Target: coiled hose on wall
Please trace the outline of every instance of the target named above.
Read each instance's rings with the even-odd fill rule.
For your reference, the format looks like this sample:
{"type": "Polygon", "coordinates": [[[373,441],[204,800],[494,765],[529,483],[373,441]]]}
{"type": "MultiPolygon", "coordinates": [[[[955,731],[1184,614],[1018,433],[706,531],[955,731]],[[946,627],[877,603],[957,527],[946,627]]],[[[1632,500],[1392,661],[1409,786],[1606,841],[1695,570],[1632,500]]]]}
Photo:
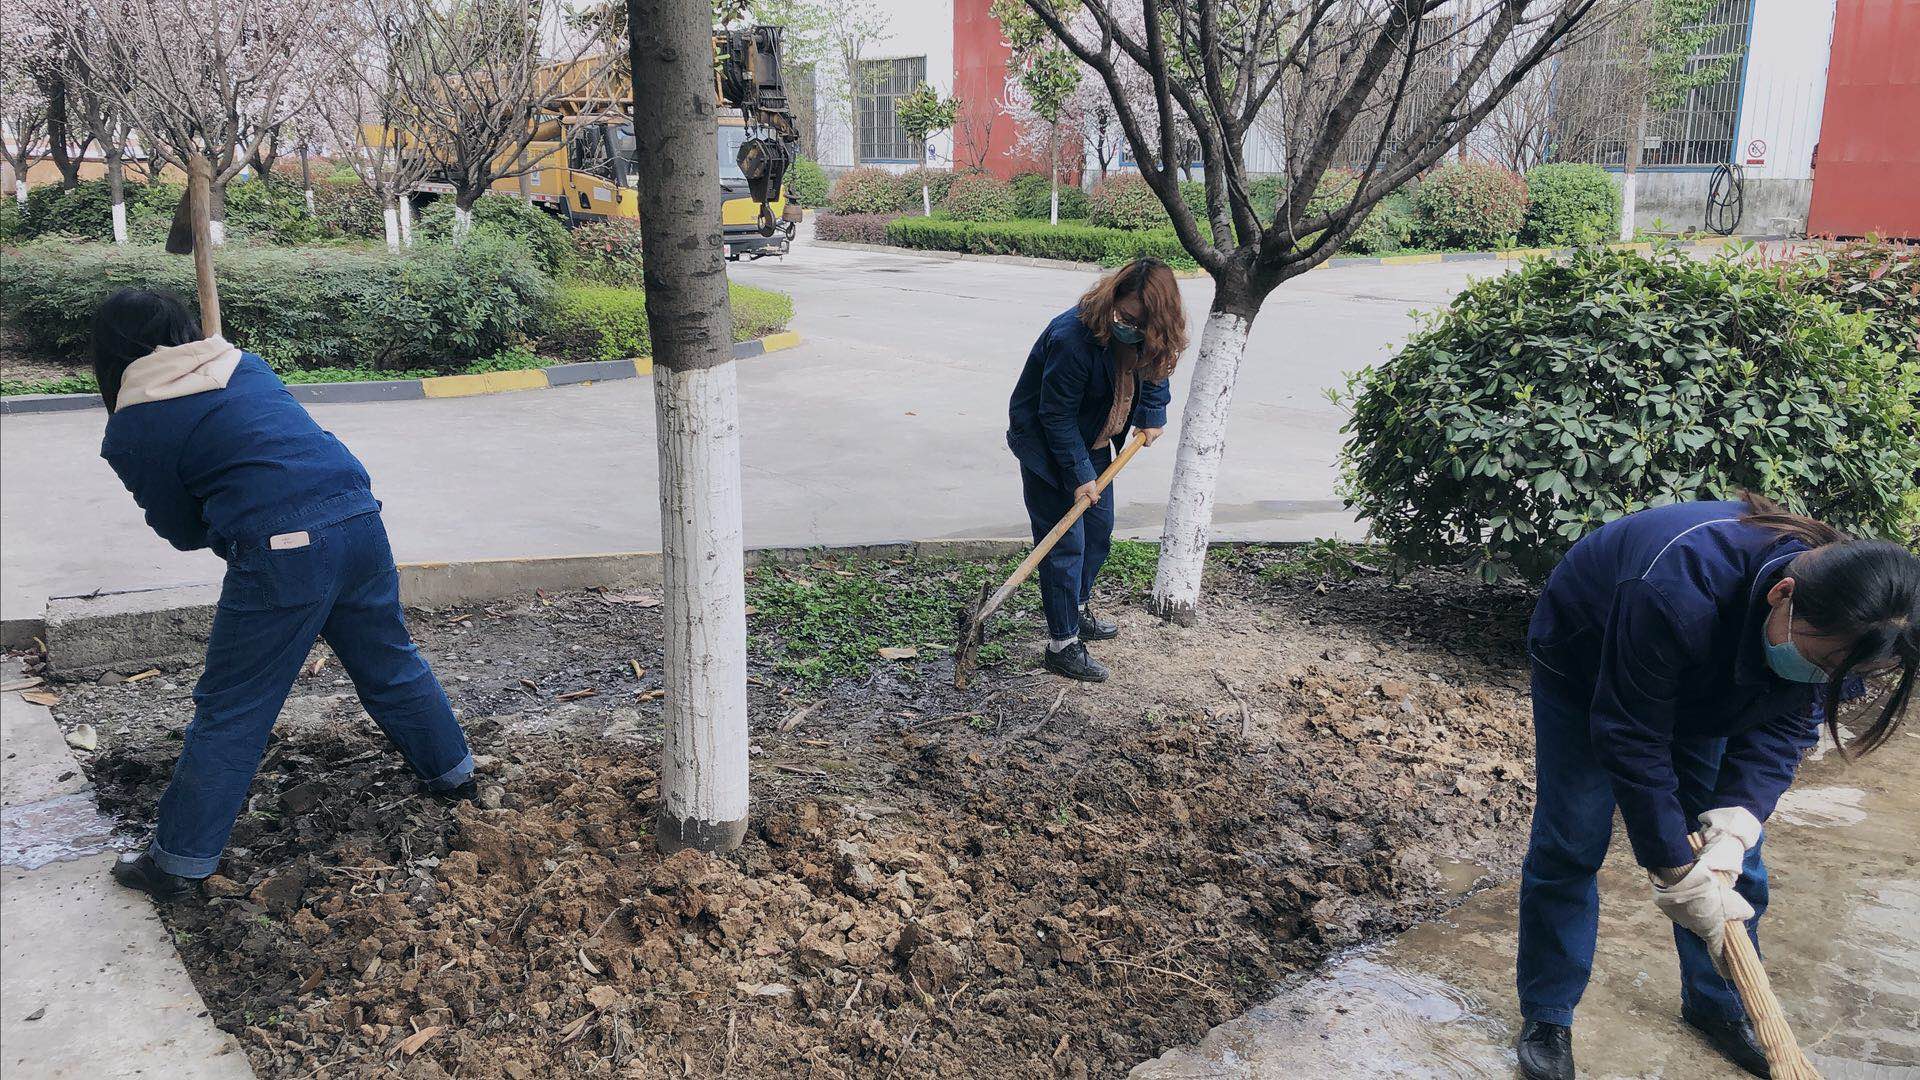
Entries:
{"type": "Polygon", "coordinates": [[[1744,179],[1740,171],[1730,164],[1722,163],[1714,170],[1707,198],[1705,228],[1719,235],[1731,235],[1739,225],[1744,211],[1744,179]]]}

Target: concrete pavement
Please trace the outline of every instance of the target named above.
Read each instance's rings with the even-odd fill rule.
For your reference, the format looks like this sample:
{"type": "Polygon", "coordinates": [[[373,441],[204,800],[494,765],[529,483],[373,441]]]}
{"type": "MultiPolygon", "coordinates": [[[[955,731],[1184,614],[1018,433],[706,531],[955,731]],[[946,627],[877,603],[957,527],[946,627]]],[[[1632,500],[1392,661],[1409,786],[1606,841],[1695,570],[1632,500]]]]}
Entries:
{"type": "MultiPolygon", "coordinates": [[[[792,293],[801,347],[740,363],[747,542],[754,545],[798,545],[1025,533],[1015,467],[1003,444],[1006,396],[1036,334],[1096,277],[1092,272],[965,262],[799,246],[791,258],[732,266],[734,279],[792,293]]],[[[368,465],[402,561],[645,550],[658,547],[658,508],[649,379],[485,397],[312,406],[313,414],[368,465]]],[[[1235,404],[1231,442],[1220,485],[1217,536],[1228,539],[1296,539],[1356,532],[1334,493],[1342,416],[1323,396],[1349,372],[1381,359],[1410,331],[1409,309],[1440,306],[1473,277],[1503,271],[1499,263],[1321,269],[1281,287],[1255,325],[1235,404]]],[[[209,553],[174,553],[146,529],[134,504],[97,454],[103,413],[11,416],[0,422],[0,526],[5,530],[0,619],[38,619],[49,596],[217,580],[221,567],[209,553]]],[[[1120,526],[1128,535],[1157,537],[1173,458],[1170,441],[1136,459],[1118,485],[1120,526]]],[[[1196,336],[1212,290],[1208,280],[1183,281],[1196,336]]],[[[1184,403],[1185,370],[1176,377],[1174,416],[1184,403]]]]}

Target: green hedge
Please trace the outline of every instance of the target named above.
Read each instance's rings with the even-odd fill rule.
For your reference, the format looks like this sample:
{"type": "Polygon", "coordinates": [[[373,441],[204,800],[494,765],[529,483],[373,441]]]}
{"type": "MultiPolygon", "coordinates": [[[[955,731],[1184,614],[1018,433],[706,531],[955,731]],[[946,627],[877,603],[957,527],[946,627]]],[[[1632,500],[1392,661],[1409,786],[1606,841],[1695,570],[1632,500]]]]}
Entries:
{"type": "Polygon", "coordinates": [[[857,214],[899,212],[907,209],[907,199],[897,177],[888,171],[875,167],[860,167],[843,172],[834,182],[828,202],[834,213],[857,214]]]}
{"type": "Polygon", "coordinates": [[[1432,316],[1394,359],[1357,375],[1349,386],[1350,440],[1343,454],[1347,505],[1369,520],[1372,532],[1408,558],[1449,562],[1469,553],[1490,580],[1509,570],[1537,578],[1579,537],[1607,521],[1649,506],[1755,490],[1845,529],[1892,536],[1909,526],[1920,444],[1912,435],[1920,387],[1920,366],[1866,345],[1867,323],[1800,289],[1791,271],[1745,265],[1734,259],[1699,261],[1670,248],[1653,256],[1587,247],[1565,262],[1530,259],[1516,272],[1480,279],[1432,316]]]}
{"type": "Polygon", "coordinates": [[[575,275],[582,280],[615,286],[640,287],[643,271],[643,262],[640,224],[637,218],[613,218],[605,221],[581,224],[571,230],[575,275]]]}
{"type": "Polygon", "coordinates": [[[1096,183],[1089,195],[1089,221],[1093,226],[1127,230],[1143,230],[1167,226],[1169,218],[1157,195],[1142,177],[1135,173],[1115,173],[1096,183]]]}
{"type": "Polygon", "coordinates": [[[921,185],[926,184],[928,199],[936,209],[943,205],[957,176],[951,169],[934,169],[923,167],[917,167],[895,175],[895,182],[898,186],[903,208],[910,212],[922,209],[921,185]]]}
{"type": "Polygon", "coordinates": [[[1425,242],[1432,247],[1489,250],[1513,246],[1524,222],[1527,209],[1527,188],[1521,176],[1495,164],[1472,161],[1455,161],[1437,169],[1422,181],[1417,196],[1425,242]]]}
{"type": "MultiPolygon", "coordinates": [[[[1053,183],[1048,173],[1024,172],[1014,176],[1011,183],[1015,206],[1015,217],[1025,219],[1046,219],[1050,217],[1052,203],[1053,183]]],[[[1058,186],[1059,216],[1062,221],[1087,219],[1089,213],[1087,193],[1077,186],[1063,182],[1058,186]]]]}
{"type": "MultiPolygon", "coordinates": [[[[647,355],[651,352],[645,294],[641,290],[603,285],[576,284],[562,288],[556,297],[550,331],[542,341],[543,351],[568,361],[612,361],[647,355]]],[[[751,340],[785,328],[792,316],[792,298],[780,293],[744,285],[729,285],[729,303],[733,316],[735,342],[751,340]]]]}
{"type": "Polygon", "coordinates": [[[900,247],[984,254],[1001,254],[1119,265],[1141,256],[1154,256],[1178,267],[1192,268],[1197,265],[1170,228],[1151,230],[1124,230],[1073,224],[1053,226],[1044,221],[972,222],[920,217],[902,217],[886,225],[887,242],[900,247]]]}
{"type": "Polygon", "coordinates": [[[348,181],[318,180],[314,184],[315,213],[324,236],[386,241],[384,209],[380,196],[350,173],[348,181]]]}
{"type": "MultiPolygon", "coordinates": [[[[520,243],[543,271],[556,278],[564,278],[573,271],[574,249],[568,228],[558,216],[512,195],[491,194],[480,197],[473,209],[472,231],[476,235],[494,235],[520,243]]],[[[451,197],[434,201],[421,215],[415,232],[416,238],[435,243],[451,241],[455,207],[451,197]]]]}
{"type": "MultiPolygon", "coordinates": [[[[322,222],[307,212],[303,192],[285,179],[271,185],[252,179],[227,184],[224,223],[230,243],[251,241],[288,245],[310,244],[323,236],[322,222]]],[[[105,179],[84,180],[71,189],[49,186],[32,189],[19,234],[24,238],[51,236],[107,242],[112,240],[110,186],[105,179]]],[[[124,186],[130,238],[134,243],[157,243],[164,239],[181,195],[181,185],[170,183],[142,183],[129,180],[124,186]]]]}
{"type": "Polygon", "coordinates": [[[819,207],[825,205],[829,189],[824,171],[818,163],[806,157],[797,157],[789,169],[786,178],[786,185],[788,197],[803,207],[819,207]]]}
{"type": "Polygon", "coordinates": [[[1620,195],[1608,173],[1595,164],[1551,163],[1537,166],[1527,172],[1525,180],[1528,204],[1525,215],[1524,236],[1528,243],[1537,246],[1559,247],[1615,240],[1619,231],[1620,195]]]}
{"type": "Polygon", "coordinates": [[[1005,222],[1015,217],[1014,197],[1011,187],[1004,181],[985,172],[958,176],[951,183],[943,205],[949,216],[955,220],[977,222],[1005,222]]]}
{"type": "MultiPolygon", "coordinates": [[[[493,355],[538,328],[550,294],[550,283],[516,243],[481,235],[463,246],[426,245],[396,256],[382,250],[327,247],[295,249],[230,245],[217,252],[224,332],[234,342],[263,356],[278,369],[339,368],[457,370],[475,358],[493,355]]],[[[41,243],[11,249],[0,263],[0,303],[36,347],[80,365],[90,358],[90,320],[100,301],[122,286],[168,288],[194,303],[194,262],[154,247],[41,243]]]]}

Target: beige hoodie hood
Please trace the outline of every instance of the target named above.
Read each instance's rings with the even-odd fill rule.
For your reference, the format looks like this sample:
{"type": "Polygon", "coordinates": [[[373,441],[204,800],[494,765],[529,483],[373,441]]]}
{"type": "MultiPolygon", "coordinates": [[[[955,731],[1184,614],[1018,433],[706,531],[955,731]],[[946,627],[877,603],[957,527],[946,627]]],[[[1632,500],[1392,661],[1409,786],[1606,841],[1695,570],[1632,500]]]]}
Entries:
{"type": "Polygon", "coordinates": [[[131,363],[125,370],[115,408],[120,409],[143,403],[173,399],[225,388],[242,357],[240,350],[218,335],[206,339],[175,346],[162,347],[131,363]]]}

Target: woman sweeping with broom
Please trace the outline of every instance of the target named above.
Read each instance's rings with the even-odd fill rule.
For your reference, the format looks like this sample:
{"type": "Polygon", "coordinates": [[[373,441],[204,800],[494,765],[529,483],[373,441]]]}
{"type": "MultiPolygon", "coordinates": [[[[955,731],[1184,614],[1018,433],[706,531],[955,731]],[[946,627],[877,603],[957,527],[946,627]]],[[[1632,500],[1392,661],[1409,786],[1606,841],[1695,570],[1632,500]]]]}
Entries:
{"type": "Polygon", "coordinates": [[[1168,381],[1186,344],[1186,319],[1175,275],[1161,260],[1143,257],[1097,282],[1072,308],[1053,319],[1033,346],[1010,400],[1008,443],[1020,464],[1024,500],[1037,544],[1082,499],[1092,504],[1047,554],[1037,569],[1050,640],[1045,653],[1045,668],[1068,678],[1097,682],[1108,678],[1108,669],[1089,654],[1085,641],[1109,640],[1118,635],[1118,625],[1096,616],[1091,606],[1094,582],[1110,550],[1115,502],[1111,486],[1100,492],[1096,481],[1132,427],[1148,446],[1163,432],[1170,395],[1168,381]]]}
{"type": "Polygon", "coordinates": [[[1883,677],[1890,686],[1870,723],[1849,748],[1864,753],[1884,743],[1904,720],[1920,665],[1920,559],[1898,544],[1848,539],[1826,525],[1750,496],[1743,502],[1688,503],[1648,510],[1615,520],[1579,542],[1553,572],[1529,630],[1538,796],[1521,883],[1517,984],[1524,1022],[1518,1046],[1520,1071],[1531,1080],[1569,1080],[1575,1075],[1570,1027],[1593,966],[1599,908],[1596,884],[1618,807],[1637,862],[1648,871],[1652,901],[1674,922],[1682,983],[1682,1017],[1727,1057],[1755,1075],[1768,1076],[1767,1058],[1721,965],[1728,920],[1754,926],[1768,903],[1761,826],[1793,779],[1802,755],[1820,736],[1821,718],[1839,746],[1838,707],[1863,676],[1883,677]]]}
{"type": "Polygon", "coordinates": [[[169,785],[160,800],[155,835],[145,853],[123,856],[112,876],[165,902],[188,898],[215,869],[266,747],[270,730],[315,640],[324,636],[352,679],[364,706],[429,791],[453,798],[472,798],[474,760],[441,687],[409,637],[400,608],[396,567],[367,473],[350,452],[312,419],[260,357],[238,350],[217,334],[207,338],[181,300],[161,292],[124,289],[107,298],[94,318],[95,369],[109,415],[102,454],[128,488],[155,532],[180,550],[209,548],[228,563],[201,678],[194,689],[195,711],[169,785]]]}

